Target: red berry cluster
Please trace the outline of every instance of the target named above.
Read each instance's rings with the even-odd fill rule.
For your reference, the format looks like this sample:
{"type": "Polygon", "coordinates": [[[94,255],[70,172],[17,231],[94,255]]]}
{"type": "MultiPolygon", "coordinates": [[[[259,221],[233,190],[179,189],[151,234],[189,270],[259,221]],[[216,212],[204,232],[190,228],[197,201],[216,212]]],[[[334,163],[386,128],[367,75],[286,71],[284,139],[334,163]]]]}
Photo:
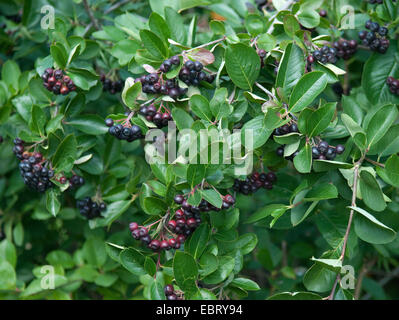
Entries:
{"type": "Polygon", "coordinates": [[[356,52],[357,50],[357,43],[356,41],[352,39],[353,40],[340,39],[339,41],[335,41],[333,44],[334,47],[337,51],[337,56],[346,60],[350,59],[356,52]]]}
{"type": "Polygon", "coordinates": [[[107,91],[113,94],[120,92],[123,90],[123,81],[121,80],[113,81],[110,79],[106,78],[106,77],[103,73],[100,77],[103,87],[103,91],[107,91]]]}
{"type": "Polygon", "coordinates": [[[81,214],[82,215],[88,219],[93,219],[102,215],[100,213],[106,210],[106,204],[102,202],[98,203],[94,201],[89,197],[87,197],[82,200],[78,200],[77,202],[77,206],[81,214]]]}
{"type": "Polygon", "coordinates": [[[241,193],[245,195],[251,194],[263,187],[268,190],[270,190],[273,188],[273,184],[276,182],[277,178],[274,172],[265,173],[263,172],[261,173],[255,172],[244,180],[236,179],[233,186],[234,190],[241,193]]]}
{"type": "Polygon", "coordinates": [[[183,296],[180,292],[176,292],[174,289],[174,286],[171,284],[169,284],[164,287],[164,292],[167,299],[168,300],[183,300],[183,296]]]}
{"type": "Polygon", "coordinates": [[[148,106],[142,106],[139,110],[139,114],[143,115],[146,119],[148,121],[152,122],[159,128],[165,127],[168,126],[168,122],[173,120],[171,115],[167,109],[164,113],[163,113],[156,109],[156,107],[152,104],[147,107],[148,106]]]}
{"type": "Polygon", "coordinates": [[[139,240],[149,248],[155,252],[162,250],[179,249],[184,242],[195,230],[201,224],[201,212],[216,211],[230,208],[235,202],[235,198],[228,194],[223,197],[223,203],[221,209],[214,206],[205,200],[202,200],[198,207],[190,205],[182,195],[176,195],[174,199],[175,203],[181,205],[181,208],[175,211],[173,218],[167,222],[159,233],[159,239],[153,239],[149,234],[150,229],[156,224],[161,223],[162,219],[156,222],[146,226],[140,226],[135,221],[128,225],[134,239],[139,240]]]}
{"type": "Polygon", "coordinates": [[[31,152],[25,151],[24,145],[24,141],[18,138],[14,139],[14,146],[13,151],[17,158],[21,161],[19,165],[21,175],[22,175],[25,184],[31,188],[39,192],[44,192],[49,188],[53,187],[53,183],[49,180],[54,176],[54,171],[50,169],[46,166],[46,162],[41,153],[35,152],[31,152]]]}
{"type": "Polygon", "coordinates": [[[394,78],[395,77],[389,76],[386,81],[389,87],[390,92],[396,95],[399,95],[399,80],[394,78]]]}
{"type": "Polygon", "coordinates": [[[55,94],[60,94],[65,95],[72,91],[76,91],[76,87],[71,78],[63,73],[63,71],[59,69],[55,70],[52,68],[47,68],[42,76],[43,82],[44,87],[55,94]]]}

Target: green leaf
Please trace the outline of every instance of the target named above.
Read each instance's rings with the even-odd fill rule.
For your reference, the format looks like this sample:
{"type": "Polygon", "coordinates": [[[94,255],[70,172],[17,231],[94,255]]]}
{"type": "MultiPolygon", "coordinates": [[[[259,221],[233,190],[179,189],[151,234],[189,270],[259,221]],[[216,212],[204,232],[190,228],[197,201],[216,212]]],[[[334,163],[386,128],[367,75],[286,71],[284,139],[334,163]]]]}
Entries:
{"type": "Polygon", "coordinates": [[[189,254],[178,250],[175,254],[173,261],[173,271],[174,277],[178,286],[186,293],[184,294],[192,295],[196,293],[198,289],[196,282],[198,275],[198,268],[196,263],[193,257],[189,254]]]}
{"type": "Polygon", "coordinates": [[[234,286],[243,289],[243,290],[254,291],[260,290],[260,289],[259,285],[255,282],[249,279],[243,278],[235,278],[230,284],[234,286]]]}
{"type": "Polygon", "coordinates": [[[85,258],[90,265],[100,268],[104,265],[107,259],[107,253],[105,247],[104,241],[100,238],[96,237],[92,237],[87,240],[83,246],[83,253],[85,258]]]}
{"type": "Polygon", "coordinates": [[[308,9],[301,11],[298,15],[298,20],[300,21],[301,25],[305,27],[306,28],[314,28],[318,26],[320,22],[320,17],[319,13],[314,10],[308,9]]]}
{"type": "Polygon", "coordinates": [[[367,139],[366,134],[362,128],[349,116],[345,114],[341,114],[341,118],[346,128],[347,128],[355,143],[362,151],[366,148],[366,143],[367,139]]]}
{"type": "Polygon", "coordinates": [[[320,93],[324,90],[327,85],[327,79],[326,75],[322,72],[318,71],[314,71],[308,73],[301,77],[297,84],[295,86],[290,97],[289,104],[289,110],[292,112],[298,112],[302,110],[312,103],[320,93]]]}
{"type": "Polygon", "coordinates": [[[77,157],[77,142],[75,137],[72,133],[64,138],[57,148],[52,160],[53,167],[61,171],[71,166],[77,157]]]}
{"type": "Polygon", "coordinates": [[[391,126],[396,120],[398,116],[398,111],[396,105],[389,104],[379,109],[373,116],[368,124],[366,129],[367,135],[367,139],[369,147],[376,143],[387,133],[391,126]]]}
{"type": "Polygon", "coordinates": [[[148,30],[140,30],[140,37],[144,45],[144,46],[148,51],[150,53],[156,58],[159,59],[167,59],[168,57],[168,49],[164,42],[154,33],[148,30]]]}
{"type": "Polygon", "coordinates": [[[378,183],[374,176],[369,172],[363,169],[360,173],[359,187],[364,203],[370,208],[375,211],[382,211],[386,208],[386,204],[384,198],[381,188],[378,183]]]}
{"type": "Polygon", "coordinates": [[[172,111],[172,117],[176,124],[176,127],[180,130],[192,128],[191,127],[194,121],[190,115],[182,109],[178,108],[173,108],[172,111]]]}
{"type": "Polygon", "coordinates": [[[217,88],[215,92],[213,97],[210,102],[209,106],[212,113],[215,117],[216,119],[220,119],[227,116],[233,111],[232,107],[228,102],[227,100],[228,92],[226,88],[217,88]]]}
{"type": "Polygon", "coordinates": [[[259,35],[256,42],[258,46],[259,49],[263,49],[266,51],[270,51],[275,48],[276,43],[276,39],[271,35],[267,33],[262,33],[264,34],[259,35]]]}
{"type": "Polygon", "coordinates": [[[202,190],[201,193],[203,197],[203,198],[211,204],[218,208],[221,208],[223,201],[220,194],[213,189],[205,189],[207,190],[202,190]]]}
{"type": "Polygon", "coordinates": [[[16,273],[14,269],[10,263],[6,261],[1,261],[0,264],[0,290],[11,290],[15,288],[16,284],[16,273]]]}
{"type": "Polygon", "coordinates": [[[247,223],[252,223],[260,220],[271,215],[274,216],[282,215],[289,207],[283,204],[270,204],[260,209],[253,214],[246,222],[247,223]]]}
{"type": "Polygon", "coordinates": [[[245,26],[248,31],[251,35],[253,37],[255,37],[260,34],[264,32],[266,27],[264,19],[260,15],[254,14],[250,14],[246,16],[245,21],[245,26]]]}
{"type": "Polygon", "coordinates": [[[170,37],[170,31],[168,26],[162,16],[155,12],[152,12],[149,18],[149,26],[152,32],[153,32],[164,41],[166,42],[170,37]]]}
{"type": "Polygon", "coordinates": [[[312,163],[312,155],[311,146],[307,143],[305,146],[294,159],[294,165],[297,170],[301,173],[308,173],[311,171],[312,163]]]}
{"type": "Polygon", "coordinates": [[[316,110],[311,109],[307,108],[302,111],[299,117],[298,124],[299,130],[310,138],[318,135],[324,131],[329,125],[333,118],[335,113],[336,103],[327,103],[316,110]]]}
{"type": "Polygon", "coordinates": [[[120,254],[120,259],[121,263],[127,270],[136,275],[141,275],[146,274],[146,270],[144,269],[145,257],[138,251],[132,248],[130,248],[123,250],[120,254]]]}
{"type": "Polygon", "coordinates": [[[290,43],[286,48],[283,55],[281,62],[279,66],[278,72],[276,80],[276,87],[283,88],[284,96],[288,97],[291,90],[298,82],[301,77],[304,73],[305,65],[305,59],[302,51],[295,43],[290,43]]]}
{"type": "Polygon", "coordinates": [[[33,132],[37,133],[41,136],[43,136],[45,132],[44,131],[44,127],[47,121],[47,118],[45,113],[42,108],[36,105],[32,105],[32,115],[29,127],[30,127],[33,132]]]}
{"type": "Polygon", "coordinates": [[[342,264],[342,260],[338,259],[317,259],[313,257],[312,256],[311,260],[323,267],[324,267],[331,270],[332,271],[341,273],[342,264]]]}
{"type": "Polygon", "coordinates": [[[219,261],[219,264],[218,269],[206,277],[204,279],[204,283],[209,284],[217,284],[224,281],[232,272],[234,268],[235,264],[235,262],[234,258],[227,256],[220,256],[218,257],[219,261]]]}
{"type": "Polygon", "coordinates": [[[203,223],[197,228],[189,239],[185,244],[185,251],[191,254],[194,258],[194,259],[198,259],[206,249],[211,233],[209,226],[205,223],[203,223]]]}
{"type": "Polygon", "coordinates": [[[384,54],[375,53],[369,58],[364,66],[362,76],[362,87],[369,101],[374,105],[385,103],[399,103],[399,97],[391,93],[388,85],[386,82],[387,76],[397,76],[399,69],[399,60],[396,41],[391,41],[388,51],[384,54]]]}
{"type": "Polygon", "coordinates": [[[50,50],[51,55],[53,59],[57,65],[60,69],[64,69],[65,68],[67,64],[68,56],[64,46],[59,43],[58,43],[54,45],[51,45],[50,50]]]}
{"type": "Polygon", "coordinates": [[[363,209],[358,207],[349,207],[360,214],[355,215],[354,221],[355,231],[358,237],[364,241],[375,244],[385,244],[393,241],[396,236],[396,232],[379,221],[372,215],[363,209]]]}
{"type": "Polygon", "coordinates": [[[315,264],[310,267],[304,275],[303,282],[307,290],[311,291],[320,292],[325,292],[330,291],[334,283],[336,277],[336,273],[326,268],[319,264],[315,264]]]}
{"type": "Polygon", "coordinates": [[[312,188],[306,195],[304,199],[306,201],[315,201],[329,199],[337,198],[338,196],[338,191],[336,187],[332,184],[328,183],[323,183],[312,188]]]}
{"type": "Polygon", "coordinates": [[[55,191],[51,189],[46,192],[46,207],[49,212],[55,217],[56,217],[59,211],[61,206],[59,200],[57,199],[57,195],[55,191]]]}
{"type": "Polygon", "coordinates": [[[190,107],[194,114],[200,118],[209,122],[212,122],[212,118],[213,118],[212,112],[210,108],[209,102],[204,96],[200,95],[194,95],[190,97],[190,107]]]}
{"type": "Polygon", "coordinates": [[[18,65],[15,61],[11,60],[8,60],[3,64],[2,69],[2,80],[6,83],[8,87],[12,87],[15,91],[18,91],[19,87],[19,80],[21,73],[20,69],[18,65]]]}
{"type": "Polygon", "coordinates": [[[187,171],[187,180],[190,184],[192,188],[193,187],[198,184],[201,183],[205,176],[206,169],[205,165],[195,164],[189,164],[187,171]]]}
{"type": "Polygon", "coordinates": [[[393,184],[394,185],[399,188],[399,157],[395,154],[388,158],[388,159],[385,164],[385,172],[387,175],[389,179],[393,184]]]}
{"type": "Polygon", "coordinates": [[[142,90],[142,86],[140,81],[136,82],[132,81],[132,78],[128,78],[125,82],[125,86],[124,89],[122,93],[122,99],[125,104],[131,109],[134,109],[135,107],[136,98],[138,97],[142,90]]]}
{"type": "Polygon", "coordinates": [[[97,115],[93,114],[89,114],[85,115],[82,115],[73,119],[68,121],[68,125],[69,124],[75,127],[79,130],[87,134],[92,135],[99,135],[104,134],[108,132],[108,128],[105,124],[103,119],[97,115]]]}
{"type": "Polygon", "coordinates": [[[258,76],[260,71],[260,59],[255,50],[244,44],[240,43],[231,45],[226,49],[225,56],[226,66],[227,72],[234,84],[242,89],[252,91],[252,87],[258,76]]]}
{"type": "Polygon", "coordinates": [[[154,197],[146,197],[144,200],[144,206],[143,208],[146,213],[152,215],[157,215],[162,214],[167,210],[167,206],[165,202],[162,200],[158,198],[154,197]]]}

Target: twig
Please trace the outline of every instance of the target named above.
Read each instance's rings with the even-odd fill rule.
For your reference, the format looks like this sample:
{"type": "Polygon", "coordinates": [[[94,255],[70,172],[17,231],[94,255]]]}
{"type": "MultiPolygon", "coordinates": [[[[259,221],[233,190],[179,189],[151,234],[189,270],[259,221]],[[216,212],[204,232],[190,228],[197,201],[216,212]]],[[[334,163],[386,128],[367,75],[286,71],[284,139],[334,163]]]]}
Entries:
{"type": "MultiPolygon", "coordinates": [[[[368,149],[366,149],[364,153],[360,159],[356,162],[354,170],[353,187],[351,205],[352,207],[356,207],[357,189],[358,184],[359,172],[360,167],[365,159],[368,149]]],[[[354,209],[351,209],[349,218],[346,230],[344,237],[344,240],[341,254],[339,258],[342,262],[343,261],[345,256],[347,244],[348,239],[354,214],[354,209]]],[[[340,274],[338,273],[336,280],[336,281],[328,298],[330,300],[332,300],[334,296],[335,291],[338,280],[339,277],[340,279],[340,274]]]]}
{"type": "Polygon", "coordinates": [[[344,95],[348,95],[349,93],[349,68],[348,63],[349,62],[345,61],[345,69],[344,80],[343,91],[344,95]]]}
{"type": "Polygon", "coordinates": [[[92,11],[89,5],[87,0],[83,0],[83,2],[85,10],[89,16],[90,19],[92,24],[98,30],[100,29],[99,26],[98,22],[94,16],[92,11]]]}
{"type": "Polygon", "coordinates": [[[268,98],[271,98],[275,100],[277,100],[276,96],[271,92],[265,88],[257,82],[255,82],[255,85],[263,91],[270,97],[268,98]]]}
{"type": "Polygon", "coordinates": [[[374,259],[364,264],[363,265],[361,269],[358,277],[356,286],[355,291],[354,297],[357,301],[358,300],[361,292],[362,287],[362,283],[364,278],[367,274],[371,267],[375,264],[376,260],[375,257],[374,259]]]}
{"type": "Polygon", "coordinates": [[[370,163],[380,167],[383,168],[385,168],[385,165],[381,163],[375,161],[366,157],[365,160],[370,163]]]}
{"type": "Polygon", "coordinates": [[[113,11],[117,9],[125,4],[129,3],[130,2],[134,2],[130,0],[124,0],[122,1],[117,3],[113,5],[104,12],[104,14],[108,14],[113,11]]]}

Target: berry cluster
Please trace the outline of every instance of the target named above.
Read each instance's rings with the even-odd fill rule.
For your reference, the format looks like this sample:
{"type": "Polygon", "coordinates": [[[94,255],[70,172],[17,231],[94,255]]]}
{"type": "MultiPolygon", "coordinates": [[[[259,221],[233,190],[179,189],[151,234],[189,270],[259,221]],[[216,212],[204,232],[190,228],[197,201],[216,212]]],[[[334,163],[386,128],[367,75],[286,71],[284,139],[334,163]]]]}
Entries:
{"type": "MultiPolygon", "coordinates": [[[[176,195],[174,199],[175,203],[181,205],[181,208],[175,211],[173,218],[169,220],[160,233],[160,239],[154,239],[148,234],[152,226],[160,222],[158,221],[147,226],[139,226],[137,222],[132,222],[129,224],[129,228],[134,239],[139,240],[149,248],[155,252],[162,250],[179,249],[181,245],[195,230],[201,224],[201,212],[216,211],[220,211],[220,208],[215,207],[205,200],[202,200],[198,207],[190,205],[182,195],[176,195]],[[166,234],[170,234],[172,237],[168,238],[166,234]]],[[[223,199],[222,209],[229,209],[235,202],[235,198],[228,194],[223,199]]]]}
{"type": "Polygon", "coordinates": [[[120,140],[125,140],[129,142],[132,142],[138,139],[144,138],[140,127],[136,125],[132,125],[128,124],[125,125],[119,124],[114,125],[114,121],[112,119],[108,118],[105,121],[105,123],[109,128],[108,132],[115,137],[120,140]]]}
{"type": "Polygon", "coordinates": [[[183,296],[174,291],[174,286],[170,284],[169,284],[164,287],[164,292],[167,299],[168,300],[183,300],[183,296]]]}
{"type": "Polygon", "coordinates": [[[296,123],[292,122],[291,124],[286,124],[280,127],[275,129],[272,134],[272,135],[277,136],[279,136],[291,133],[298,132],[299,132],[298,127],[296,123]]]}
{"type": "Polygon", "coordinates": [[[370,48],[372,51],[376,51],[383,54],[388,50],[390,42],[386,37],[388,33],[388,28],[380,26],[377,22],[373,22],[369,19],[365,24],[365,28],[371,31],[363,30],[359,32],[359,37],[362,41],[362,44],[370,48]]]}
{"type": "Polygon", "coordinates": [[[337,50],[334,48],[329,47],[325,45],[319,50],[314,50],[312,56],[308,56],[308,61],[309,63],[313,63],[314,61],[318,61],[324,64],[328,63],[332,63],[332,64],[336,63],[337,59],[336,54],[337,56],[337,50]]]}
{"type": "Polygon", "coordinates": [[[211,83],[215,80],[215,76],[210,74],[205,73],[203,70],[203,65],[201,62],[188,60],[189,61],[186,61],[179,74],[179,79],[189,86],[190,85],[197,86],[199,85],[201,81],[205,81],[209,83],[211,83]]]}
{"type": "Polygon", "coordinates": [[[337,56],[346,60],[350,59],[356,52],[357,48],[357,42],[354,40],[350,40],[340,39],[339,41],[335,41],[333,44],[334,47],[337,51],[337,56]]]}
{"type": "Polygon", "coordinates": [[[272,172],[266,173],[262,172],[262,173],[255,172],[249,177],[247,177],[244,181],[236,179],[233,186],[234,190],[243,194],[246,195],[254,193],[262,187],[269,190],[273,188],[273,184],[277,179],[276,175],[272,172]]]}
{"type": "Polygon", "coordinates": [[[25,184],[31,188],[39,192],[45,192],[49,188],[53,187],[53,183],[49,180],[54,176],[54,171],[47,168],[44,164],[45,160],[43,158],[41,153],[36,152],[32,153],[24,150],[24,143],[21,139],[17,138],[14,141],[14,146],[13,151],[17,158],[21,161],[19,165],[20,171],[23,178],[25,184]]]}
{"type": "Polygon", "coordinates": [[[394,78],[395,77],[389,76],[386,81],[389,87],[390,92],[394,94],[399,95],[399,80],[394,78]]]}
{"type": "Polygon", "coordinates": [[[101,216],[101,212],[105,211],[106,209],[106,204],[102,202],[100,203],[95,202],[89,197],[87,197],[82,200],[78,200],[77,203],[77,207],[79,210],[81,215],[82,215],[88,219],[93,219],[101,216]]]}
{"type": "Polygon", "coordinates": [[[171,57],[170,59],[166,59],[161,65],[159,69],[162,73],[166,73],[170,71],[174,65],[175,66],[176,66],[180,64],[180,59],[178,55],[171,57]]]}
{"type": "Polygon", "coordinates": [[[147,107],[148,106],[142,106],[139,110],[139,114],[143,115],[146,119],[148,121],[152,122],[159,128],[165,127],[167,126],[169,121],[172,121],[172,117],[170,113],[168,112],[164,112],[164,113],[157,111],[156,107],[152,104],[147,107]]]}
{"type": "Polygon", "coordinates": [[[75,174],[69,180],[69,187],[72,188],[76,188],[81,186],[84,185],[85,181],[84,178],[75,174]]]}
{"type": "Polygon", "coordinates": [[[43,82],[44,87],[55,94],[60,94],[65,95],[72,91],[76,91],[76,87],[71,78],[63,73],[63,71],[59,69],[55,70],[52,68],[47,68],[42,76],[43,82]]]}
{"type": "Polygon", "coordinates": [[[160,94],[169,95],[171,98],[176,99],[183,95],[187,92],[187,88],[181,88],[178,84],[175,79],[169,79],[165,81],[160,77],[159,77],[157,73],[152,73],[143,76],[137,79],[142,83],[142,89],[144,93],[155,94],[160,94]]]}
{"type": "Polygon", "coordinates": [[[106,78],[106,77],[103,73],[100,77],[103,87],[103,91],[107,91],[113,94],[120,92],[123,90],[123,81],[121,80],[113,81],[110,79],[106,78]]]}
{"type": "Polygon", "coordinates": [[[337,154],[342,154],[345,150],[345,146],[341,145],[340,144],[335,147],[334,146],[330,146],[326,141],[320,141],[320,142],[317,146],[313,147],[312,148],[312,155],[313,159],[324,160],[334,160],[337,154]]]}

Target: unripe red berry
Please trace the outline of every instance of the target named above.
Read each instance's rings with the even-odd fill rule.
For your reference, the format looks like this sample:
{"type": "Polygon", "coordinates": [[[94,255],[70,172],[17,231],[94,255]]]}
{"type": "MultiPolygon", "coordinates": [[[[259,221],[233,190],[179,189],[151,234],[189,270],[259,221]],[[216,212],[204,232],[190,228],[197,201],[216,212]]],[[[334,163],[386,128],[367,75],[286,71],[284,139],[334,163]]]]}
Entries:
{"type": "Polygon", "coordinates": [[[197,227],[196,226],[196,220],[193,218],[191,218],[187,220],[186,224],[191,228],[197,227]]]}
{"type": "Polygon", "coordinates": [[[175,229],[177,225],[175,220],[171,220],[168,222],[168,226],[172,231],[175,230],[175,229]]]}
{"type": "Polygon", "coordinates": [[[138,224],[136,222],[132,222],[129,224],[129,228],[132,232],[133,231],[137,229],[138,229],[138,224]]]}

